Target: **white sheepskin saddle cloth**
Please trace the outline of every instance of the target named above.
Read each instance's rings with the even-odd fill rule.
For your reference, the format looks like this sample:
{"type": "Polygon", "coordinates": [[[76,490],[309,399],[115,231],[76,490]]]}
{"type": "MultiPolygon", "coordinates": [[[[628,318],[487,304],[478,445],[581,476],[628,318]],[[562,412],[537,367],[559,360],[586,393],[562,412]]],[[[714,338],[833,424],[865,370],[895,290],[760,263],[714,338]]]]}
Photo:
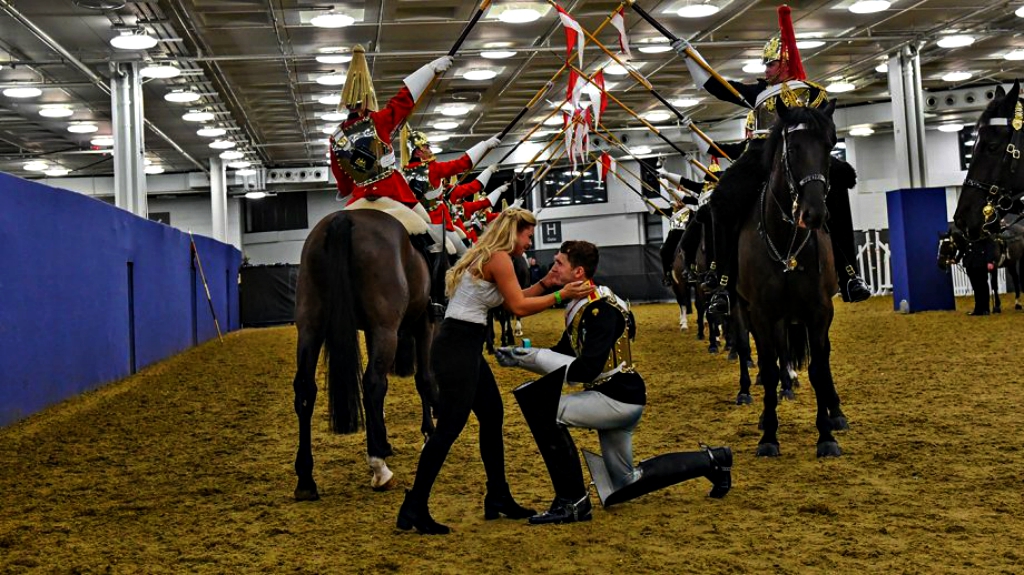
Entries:
{"type": "MultiPolygon", "coordinates": [[[[428,233],[428,225],[425,220],[402,203],[387,197],[380,197],[374,200],[370,200],[366,198],[361,198],[349,204],[343,210],[354,210],[363,209],[381,211],[393,217],[401,223],[410,235],[424,234],[428,233]]],[[[450,240],[446,239],[446,250],[448,254],[456,254],[455,249],[450,240]]]]}

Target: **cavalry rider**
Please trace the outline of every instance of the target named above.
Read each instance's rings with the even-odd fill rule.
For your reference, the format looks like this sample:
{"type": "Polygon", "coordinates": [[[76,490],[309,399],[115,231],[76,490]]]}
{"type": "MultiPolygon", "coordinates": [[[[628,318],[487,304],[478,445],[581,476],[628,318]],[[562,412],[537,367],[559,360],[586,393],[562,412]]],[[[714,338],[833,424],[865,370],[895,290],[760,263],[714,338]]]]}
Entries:
{"type": "MultiPolygon", "coordinates": [[[[692,478],[704,477],[712,481],[711,497],[723,498],[731,488],[732,453],[728,447],[706,448],[699,452],[671,453],[633,464],[632,436],[646,405],[645,381],[635,369],[631,355],[631,341],[635,336],[636,324],[627,304],[603,285],[588,296],[567,301],[565,330],[558,344],[551,349],[512,347],[499,348],[495,356],[503,367],[521,367],[544,376],[518,387],[513,393],[534,436],[552,480],[556,496],[548,511],[529,519],[532,524],[567,523],[591,519],[592,508],[577,449],[568,427],[597,429],[602,455],[584,452],[605,508],[692,478]],[[564,381],[571,386],[583,385],[584,391],[561,395],[564,381]]],[[[597,246],[585,241],[568,241],[562,244],[546,280],[592,282],[599,259],[597,246]]]]}
{"type": "MultiPolygon", "coordinates": [[[[694,221],[692,215],[694,205],[704,207],[716,183],[711,174],[706,174],[703,182],[699,182],[686,178],[680,174],[669,172],[663,168],[659,168],[658,175],[673,185],[690,191],[697,196],[686,194],[680,194],[668,188],[673,198],[673,213],[669,221],[670,230],[661,248],[660,253],[664,273],[663,284],[671,287],[673,265],[680,241],[686,235],[685,230],[690,227],[689,223],[694,221]]],[[[721,169],[718,164],[712,163],[707,170],[717,176],[721,169]]]]}
{"type": "MultiPolygon", "coordinates": [[[[699,59],[699,54],[684,40],[675,41],[672,46],[683,58],[698,87],[702,87],[718,99],[754,109],[755,115],[754,137],[745,150],[725,172],[710,205],[713,213],[715,241],[711,243],[714,263],[721,273],[720,284],[711,297],[709,311],[724,315],[729,313],[728,287],[731,268],[736,265],[738,228],[742,220],[755,204],[768,175],[762,161],[764,142],[777,119],[776,104],[785,87],[791,90],[795,101],[786,104],[817,107],[826,103],[828,95],[822,87],[807,81],[795,40],[789,6],[778,7],[780,34],[768,40],[763,51],[765,77],[752,84],[729,82],[743,97],[738,98],[685,53],[688,47],[699,59]]],[[[844,301],[862,301],[871,296],[870,290],[856,274],[852,264],[855,256],[852,221],[848,192],[856,182],[856,173],[850,165],[833,157],[829,171],[830,187],[826,199],[829,216],[828,227],[833,246],[836,268],[846,271],[846,277],[839,280],[840,291],[844,301]]]]}

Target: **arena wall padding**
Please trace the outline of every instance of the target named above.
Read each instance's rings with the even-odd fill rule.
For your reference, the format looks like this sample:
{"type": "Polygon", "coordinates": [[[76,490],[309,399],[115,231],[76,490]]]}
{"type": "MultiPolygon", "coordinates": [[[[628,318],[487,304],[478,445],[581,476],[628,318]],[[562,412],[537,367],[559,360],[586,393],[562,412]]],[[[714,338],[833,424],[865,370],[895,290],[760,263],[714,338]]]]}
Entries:
{"type": "Polygon", "coordinates": [[[241,284],[240,295],[242,325],[248,327],[259,327],[292,323],[295,315],[295,296],[299,266],[291,264],[274,264],[276,265],[244,266],[240,271],[241,284]]]}
{"type": "MultiPolygon", "coordinates": [[[[4,426],[72,396],[120,378],[217,335],[199,273],[193,283],[189,236],[181,231],[136,216],[93,198],[0,173],[0,348],[0,426],[4,426]]],[[[226,332],[239,328],[237,275],[242,255],[235,247],[208,238],[195,236],[221,329],[226,332]]]]}
{"type": "Polygon", "coordinates": [[[955,309],[952,276],[939,269],[937,262],[937,249],[939,236],[948,230],[945,188],[919,188],[915,189],[903,189],[887,192],[887,205],[889,224],[889,241],[892,276],[894,310],[905,312],[913,312],[955,309]]]}

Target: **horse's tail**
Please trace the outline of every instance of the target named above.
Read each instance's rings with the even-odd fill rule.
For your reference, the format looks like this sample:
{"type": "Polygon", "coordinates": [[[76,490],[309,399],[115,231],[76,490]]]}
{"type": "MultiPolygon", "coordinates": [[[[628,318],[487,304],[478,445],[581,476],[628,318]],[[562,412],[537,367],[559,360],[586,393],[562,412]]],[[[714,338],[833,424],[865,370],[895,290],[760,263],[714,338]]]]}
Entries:
{"type": "Polygon", "coordinates": [[[802,369],[808,361],[809,355],[809,343],[807,327],[801,323],[791,323],[788,327],[788,351],[790,367],[795,370],[802,369]]]}
{"type": "Polygon", "coordinates": [[[361,397],[362,362],[359,347],[357,326],[354,313],[351,259],[353,222],[347,213],[339,212],[327,228],[325,242],[326,275],[328,279],[328,292],[325,299],[329,310],[326,337],[325,353],[328,367],[328,391],[332,428],[335,433],[345,434],[359,431],[363,424],[361,397]]]}
{"type": "Polygon", "coordinates": [[[396,375],[402,377],[408,377],[415,374],[416,347],[418,342],[407,330],[400,330],[399,335],[397,348],[392,372],[396,375]]]}

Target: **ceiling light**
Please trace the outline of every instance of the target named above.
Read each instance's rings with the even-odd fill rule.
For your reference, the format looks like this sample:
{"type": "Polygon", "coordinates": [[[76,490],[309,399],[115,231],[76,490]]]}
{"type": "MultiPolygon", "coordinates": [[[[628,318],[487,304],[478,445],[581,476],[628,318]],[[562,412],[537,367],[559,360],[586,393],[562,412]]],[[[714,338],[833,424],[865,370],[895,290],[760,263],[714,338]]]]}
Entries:
{"type": "Polygon", "coordinates": [[[871,127],[867,126],[858,126],[850,128],[849,133],[850,136],[860,137],[861,136],[867,136],[871,135],[875,132],[871,127]]]}
{"type": "Polygon", "coordinates": [[[321,133],[330,135],[334,133],[336,129],[336,126],[330,125],[326,125],[328,126],[324,126],[320,129],[321,133]]]}
{"type": "Polygon", "coordinates": [[[437,154],[441,153],[444,149],[438,146],[430,146],[430,149],[432,153],[437,154]]]}
{"type": "Polygon", "coordinates": [[[68,131],[72,133],[92,133],[98,131],[98,127],[94,124],[88,123],[73,123],[68,126],[68,131]]]}
{"type": "Polygon", "coordinates": [[[143,77],[161,79],[167,79],[176,77],[180,75],[181,71],[178,67],[171,65],[160,65],[153,64],[143,67],[138,73],[143,77]]]}
{"type": "Polygon", "coordinates": [[[836,143],[835,148],[838,149],[846,149],[847,147],[846,143],[842,141],[836,143]]]}
{"type": "Polygon", "coordinates": [[[453,130],[459,126],[459,122],[451,121],[443,121],[432,124],[434,128],[440,130],[453,130]]]}
{"type": "Polygon", "coordinates": [[[467,80],[476,81],[482,81],[489,80],[497,76],[497,72],[490,69],[475,69],[464,72],[462,77],[467,80]]]}
{"type": "Polygon", "coordinates": [[[339,112],[329,112],[321,115],[321,119],[325,121],[332,122],[340,122],[346,119],[347,115],[339,112]]]}
{"type": "Polygon", "coordinates": [[[330,105],[335,106],[340,104],[341,100],[341,94],[332,94],[330,95],[323,96],[318,99],[318,103],[325,105],[330,105]]]}
{"type": "Polygon", "coordinates": [[[317,55],[315,58],[317,62],[325,64],[341,64],[346,63],[352,60],[352,55],[350,54],[336,53],[338,54],[325,54],[317,55]]]}
{"type": "Polygon", "coordinates": [[[443,142],[448,140],[452,137],[450,135],[434,135],[428,136],[428,142],[434,143],[439,142],[443,142]]]}
{"type": "Polygon", "coordinates": [[[152,48],[157,44],[157,39],[142,31],[122,31],[120,35],[116,36],[110,40],[110,44],[115,48],[123,50],[144,50],[152,48]]]}
{"type": "Polygon", "coordinates": [[[238,170],[247,168],[251,166],[252,162],[244,160],[236,161],[230,162],[226,165],[230,168],[238,170]]]}
{"type": "Polygon", "coordinates": [[[564,119],[558,115],[554,115],[544,121],[542,124],[552,126],[557,125],[561,125],[564,123],[564,119]]]}
{"type": "Polygon", "coordinates": [[[60,177],[65,176],[70,173],[70,170],[59,166],[57,167],[51,168],[44,171],[47,176],[54,177],[60,177]]]}
{"type": "Polygon", "coordinates": [[[1022,6],[1015,11],[1014,14],[1018,17],[1024,18],[1024,6],[1022,6]]]}
{"type": "Polygon", "coordinates": [[[518,53],[516,51],[506,50],[497,50],[493,51],[484,51],[480,53],[480,57],[481,56],[488,59],[506,59],[514,56],[518,53]]]}
{"type": "Polygon", "coordinates": [[[852,83],[844,81],[837,81],[833,82],[826,87],[826,91],[830,93],[840,93],[852,91],[856,89],[856,86],[852,83]]]}
{"type": "Polygon", "coordinates": [[[952,133],[953,132],[958,132],[962,130],[964,126],[959,123],[950,123],[948,124],[943,124],[938,126],[938,130],[942,132],[952,133]]]}
{"type": "Polygon", "coordinates": [[[876,72],[882,73],[884,74],[888,72],[888,65],[887,63],[883,63],[875,67],[876,72]]]}
{"type": "Polygon", "coordinates": [[[677,15],[684,18],[700,18],[709,16],[717,13],[720,9],[718,6],[708,1],[698,1],[689,2],[678,10],[677,15]]]}
{"type": "Polygon", "coordinates": [[[459,105],[451,105],[439,109],[440,113],[445,116],[463,116],[467,114],[471,111],[471,107],[459,105]]]}
{"type": "Polygon", "coordinates": [[[868,14],[887,10],[892,3],[886,0],[859,0],[848,7],[848,10],[856,14],[868,14]]]}
{"type": "Polygon", "coordinates": [[[183,121],[196,122],[205,122],[212,121],[215,117],[212,112],[204,111],[190,111],[182,116],[183,121]]]}
{"type": "Polygon", "coordinates": [[[324,28],[338,28],[350,26],[356,21],[351,16],[333,11],[329,11],[318,15],[312,18],[309,23],[314,26],[324,28]]]}
{"type": "Polygon", "coordinates": [[[235,175],[245,177],[255,175],[257,172],[257,170],[249,168],[240,169],[236,170],[235,175]]]}
{"type": "Polygon", "coordinates": [[[1024,60],[1024,49],[1016,49],[1005,54],[1004,54],[1003,58],[1007,60],[1024,60]]]}
{"type": "Polygon", "coordinates": [[[45,107],[39,110],[39,114],[42,116],[52,118],[61,118],[73,115],[73,110],[65,106],[55,106],[51,107],[45,107]]]}
{"type": "Polygon", "coordinates": [[[652,151],[650,147],[646,146],[638,146],[629,148],[630,153],[635,156],[650,154],[652,151]]]}
{"type": "Polygon", "coordinates": [[[516,173],[529,173],[534,171],[534,168],[532,166],[528,167],[521,166],[514,169],[515,174],[516,173]]]}
{"type": "Polygon", "coordinates": [[[21,87],[17,88],[8,88],[2,91],[4,96],[12,98],[32,98],[40,96],[43,92],[39,89],[34,87],[21,87]]]}
{"type": "Polygon", "coordinates": [[[98,136],[100,137],[93,138],[90,142],[91,145],[97,147],[110,147],[114,145],[114,138],[111,136],[98,136]]]}
{"type": "Polygon", "coordinates": [[[238,160],[244,158],[244,153],[237,150],[230,150],[222,152],[219,156],[220,158],[226,160],[238,160]]]}
{"type": "Polygon", "coordinates": [[[766,66],[759,60],[750,60],[742,67],[742,71],[747,73],[754,74],[760,74],[765,72],[766,66]]]}
{"type": "Polygon", "coordinates": [[[163,174],[165,170],[163,166],[157,165],[149,165],[144,168],[144,173],[151,175],[163,174]]]}
{"type": "Polygon", "coordinates": [[[644,118],[649,122],[655,123],[662,122],[669,120],[672,116],[670,113],[662,111],[655,111],[646,114],[644,118]]]}
{"type": "Polygon", "coordinates": [[[262,199],[266,197],[266,193],[262,191],[253,191],[251,192],[247,192],[244,197],[247,199],[255,200],[262,199]]]}
{"type": "Polygon", "coordinates": [[[605,73],[616,76],[623,76],[629,74],[628,70],[624,67],[617,63],[612,63],[604,68],[605,73]]]}
{"type": "Polygon", "coordinates": [[[947,82],[957,82],[964,81],[969,79],[974,75],[970,72],[962,71],[954,71],[946,74],[942,76],[942,79],[947,82]]]}
{"type": "Polygon", "coordinates": [[[210,143],[208,147],[215,149],[228,149],[236,147],[237,144],[235,142],[228,140],[217,140],[210,143]]]}
{"type": "Polygon", "coordinates": [[[346,76],[343,74],[336,74],[329,74],[317,77],[316,80],[318,84],[330,86],[337,86],[345,84],[346,76]]]}
{"type": "Polygon", "coordinates": [[[200,94],[191,90],[175,90],[165,94],[164,98],[166,101],[178,103],[187,103],[196,101],[202,98],[200,94]]]}
{"type": "Polygon", "coordinates": [[[671,47],[668,43],[668,39],[660,37],[645,40],[639,43],[638,50],[643,53],[663,53],[671,50],[671,47]]]}
{"type": "Polygon", "coordinates": [[[537,9],[528,7],[517,7],[503,10],[498,17],[501,22],[517,24],[533,22],[540,18],[541,14],[537,9]]]}
{"type": "Polygon", "coordinates": [[[147,166],[152,165],[152,160],[148,158],[144,158],[144,165],[147,166]]]}
{"type": "Polygon", "coordinates": [[[945,36],[938,40],[937,45],[944,48],[953,48],[969,46],[974,43],[975,39],[973,36],[965,35],[951,35],[949,36],[945,36]]]}
{"type": "Polygon", "coordinates": [[[805,49],[811,49],[823,46],[825,42],[821,40],[811,39],[805,40],[798,40],[796,44],[798,49],[804,50],[805,49]]]}
{"type": "Polygon", "coordinates": [[[200,129],[196,132],[198,136],[205,137],[218,137],[222,136],[226,134],[226,129],[217,127],[205,127],[200,129]]]}
{"type": "Polygon", "coordinates": [[[964,142],[964,145],[968,147],[972,147],[975,145],[976,141],[974,140],[969,140],[964,142]]]}
{"type": "Polygon", "coordinates": [[[37,171],[41,172],[46,170],[51,167],[45,162],[41,161],[32,161],[24,164],[23,169],[27,171],[37,171]]]}
{"type": "Polygon", "coordinates": [[[685,108],[694,106],[700,103],[701,100],[694,98],[680,98],[682,99],[677,99],[671,102],[674,107],[681,108],[685,108]]]}

